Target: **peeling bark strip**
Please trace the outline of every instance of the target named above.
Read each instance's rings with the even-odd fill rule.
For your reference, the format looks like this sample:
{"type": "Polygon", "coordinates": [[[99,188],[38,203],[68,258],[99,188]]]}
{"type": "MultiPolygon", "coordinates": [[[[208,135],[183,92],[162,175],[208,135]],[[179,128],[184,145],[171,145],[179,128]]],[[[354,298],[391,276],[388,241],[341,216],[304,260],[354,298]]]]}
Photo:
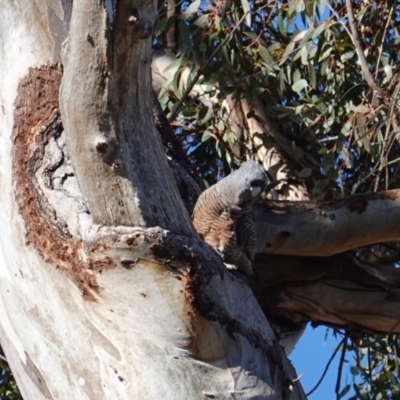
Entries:
{"type": "MultiPolygon", "coordinates": [[[[90,270],[104,269],[106,263],[108,268],[114,267],[110,261],[99,260],[83,262],[82,257],[82,242],[72,237],[65,222],[60,219],[45,197],[36,178],[36,173],[43,163],[45,148],[51,138],[57,138],[63,130],[59,109],[59,91],[63,68],[59,65],[50,65],[30,69],[28,75],[20,82],[15,106],[13,134],[13,153],[12,157],[13,179],[15,183],[15,194],[19,209],[25,223],[26,231],[26,244],[34,247],[45,261],[57,267],[71,271],[76,281],[86,297],[94,299],[93,291],[97,292],[98,286],[95,277],[90,270]],[[100,269],[99,263],[103,264],[100,269]]],[[[46,169],[58,168],[56,164],[46,169]]]]}

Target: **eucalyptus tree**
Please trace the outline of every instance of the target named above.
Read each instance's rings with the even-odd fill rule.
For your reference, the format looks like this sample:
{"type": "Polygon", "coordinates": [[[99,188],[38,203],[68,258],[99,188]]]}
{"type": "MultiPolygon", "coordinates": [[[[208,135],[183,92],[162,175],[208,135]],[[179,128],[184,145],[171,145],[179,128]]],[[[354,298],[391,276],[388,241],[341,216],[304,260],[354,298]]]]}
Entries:
{"type": "Polygon", "coordinates": [[[153,3],[126,1],[1,1],[0,23],[2,132],[1,162],[2,226],[7,227],[1,236],[1,343],[24,398],[172,398],[305,398],[301,385],[278,340],[288,352],[308,321],[335,327],[344,332],[343,348],[355,350],[359,360],[356,369],[370,386],[376,386],[376,374],[384,370],[388,381],[378,380],[389,397],[397,377],[397,356],[382,353],[385,343],[397,350],[397,339],[386,342],[366,334],[399,332],[397,245],[386,243],[398,239],[399,191],[396,154],[398,146],[398,29],[399,11],[397,3],[234,1],[153,3]],[[254,265],[258,278],[227,271],[215,252],[199,239],[189,219],[200,191],[249,158],[257,159],[272,179],[264,198],[254,208],[257,224],[257,253],[254,265]]]}

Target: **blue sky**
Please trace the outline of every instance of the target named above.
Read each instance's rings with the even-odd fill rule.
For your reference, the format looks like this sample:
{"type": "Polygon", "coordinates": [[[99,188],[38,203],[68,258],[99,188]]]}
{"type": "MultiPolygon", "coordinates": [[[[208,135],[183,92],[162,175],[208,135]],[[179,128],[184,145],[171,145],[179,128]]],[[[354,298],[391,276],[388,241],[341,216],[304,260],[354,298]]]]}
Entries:
{"type": "MultiPolygon", "coordinates": [[[[327,328],[322,326],[314,329],[309,325],[290,357],[298,375],[302,375],[301,380],[302,385],[306,393],[310,391],[316,384],[320,378],[324,370],[326,365],[340,340],[340,338],[334,338],[331,332],[327,332],[327,328]]],[[[308,400],[337,400],[335,390],[339,361],[341,352],[338,351],[323,381],[315,392],[308,397],[308,400]]],[[[349,372],[350,363],[346,363],[343,372],[341,389],[348,383],[352,383],[352,377],[349,372]]],[[[343,398],[346,399],[350,398],[354,394],[352,390],[343,398]]]]}

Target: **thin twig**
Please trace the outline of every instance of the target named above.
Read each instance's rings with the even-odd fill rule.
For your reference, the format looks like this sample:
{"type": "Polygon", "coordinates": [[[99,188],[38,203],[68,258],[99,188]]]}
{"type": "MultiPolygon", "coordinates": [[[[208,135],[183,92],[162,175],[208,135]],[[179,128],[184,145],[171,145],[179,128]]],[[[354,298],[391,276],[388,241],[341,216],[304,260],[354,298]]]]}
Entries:
{"type": "Polygon", "coordinates": [[[393,351],[395,356],[394,358],[396,367],[395,366],[396,370],[396,373],[399,374],[399,369],[398,356],[396,346],[394,343],[392,346],[393,347],[393,351]]]}
{"type": "Polygon", "coordinates": [[[197,72],[195,76],[186,89],[178,103],[176,103],[168,119],[169,123],[176,117],[180,110],[183,104],[186,100],[195,85],[203,73],[205,69],[213,59],[219,50],[225,45],[247,16],[248,12],[246,12],[227,36],[217,47],[213,52],[206,62],[197,72]]]}
{"type": "Polygon", "coordinates": [[[368,337],[367,355],[368,359],[368,378],[370,383],[372,398],[374,398],[374,395],[372,385],[372,375],[371,362],[370,345],[370,338],[368,337]]]}
{"type": "Polygon", "coordinates": [[[375,81],[369,69],[368,63],[367,63],[361,43],[358,33],[356,25],[353,11],[352,6],[352,0],[346,0],[346,7],[348,16],[348,20],[349,24],[352,34],[350,37],[355,47],[360,63],[361,69],[363,73],[364,77],[370,88],[377,92],[378,94],[382,94],[382,91],[375,81]]]}
{"type": "Polygon", "coordinates": [[[375,78],[376,81],[377,77],[379,70],[379,66],[383,49],[383,46],[384,42],[388,27],[390,22],[394,7],[392,5],[385,25],[382,37],[381,44],[379,47],[378,57],[376,65],[375,78]]]}
{"type": "Polygon", "coordinates": [[[326,5],[331,11],[335,16],[337,19],[337,20],[342,26],[348,34],[350,38],[352,38],[352,34],[351,33],[345,24],[344,24],[336,10],[335,11],[329,3],[326,3],[326,5]]]}
{"type": "Polygon", "coordinates": [[[329,367],[341,346],[343,345],[345,340],[347,340],[347,336],[345,336],[336,348],[329,359],[325,368],[323,372],[321,377],[317,383],[313,388],[313,389],[309,391],[306,395],[306,397],[310,396],[319,386],[323,380],[325,376],[328,371],[329,367]]]}
{"type": "Polygon", "coordinates": [[[342,351],[339,363],[338,373],[337,378],[335,390],[336,395],[338,400],[340,399],[340,393],[339,393],[341,382],[341,378],[344,361],[346,351],[346,347],[348,338],[347,333],[342,340],[343,346],[343,351],[342,351]]]}

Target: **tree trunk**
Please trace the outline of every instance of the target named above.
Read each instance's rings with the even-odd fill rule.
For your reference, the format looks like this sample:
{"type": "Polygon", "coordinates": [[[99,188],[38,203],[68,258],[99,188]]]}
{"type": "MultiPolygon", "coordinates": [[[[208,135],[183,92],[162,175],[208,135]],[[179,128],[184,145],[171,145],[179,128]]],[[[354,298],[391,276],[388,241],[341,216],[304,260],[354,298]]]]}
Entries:
{"type": "Polygon", "coordinates": [[[1,242],[0,330],[2,343],[24,399],[181,399],[228,398],[305,399],[293,369],[273,335],[264,315],[244,278],[227,271],[211,249],[201,242],[194,231],[170,170],[152,118],[150,33],[154,22],[155,5],[148,2],[112,2],[74,1],[27,0],[16,2],[3,0],[1,5],[0,44],[2,59],[0,67],[0,88],[2,145],[0,149],[2,208],[0,223],[4,227],[1,242]]]}

